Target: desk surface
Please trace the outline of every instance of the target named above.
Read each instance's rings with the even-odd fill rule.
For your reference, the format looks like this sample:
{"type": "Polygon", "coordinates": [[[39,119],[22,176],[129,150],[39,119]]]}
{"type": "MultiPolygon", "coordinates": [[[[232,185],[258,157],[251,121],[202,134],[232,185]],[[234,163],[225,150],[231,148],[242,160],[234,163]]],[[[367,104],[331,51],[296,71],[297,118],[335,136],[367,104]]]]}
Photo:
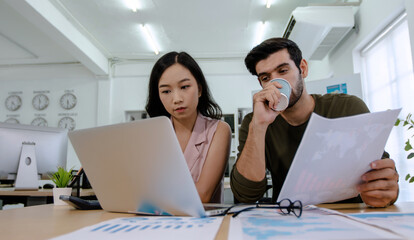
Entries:
{"type": "MultiPolygon", "coordinates": [[[[26,190],[20,191],[22,190],[15,191],[14,188],[0,188],[0,196],[20,196],[39,197],[46,197],[53,196],[53,189],[42,189],[30,191],[31,190],[26,190]]],[[[92,189],[81,189],[80,194],[82,197],[87,196],[91,196],[95,195],[95,194],[92,189]]],[[[76,192],[76,189],[72,190],[76,192]]]]}
{"type": "MultiPolygon", "coordinates": [[[[49,204],[23,208],[6,210],[0,211],[0,231],[2,239],[45,239],[58,236],[91,225],[107,220],[115,218],[132,216],[131,214],[117,213],[112,213],[101,210],[93,210],[85,211],[77,210],[69,206],[56,206],[49,204]]],[[[408,202],[406,203],[401,203],[385,208],[369,208],[362,204],[321,204],[320,207],[324,207],[340,211],[346,213],[353,213],[379,211],[390,212],[414,212],[414,202],[408,202]]],[[[230,220],[230,216],[225,216],[218,233],[216,239],[220,240],[227,239],[230,220]]]]}

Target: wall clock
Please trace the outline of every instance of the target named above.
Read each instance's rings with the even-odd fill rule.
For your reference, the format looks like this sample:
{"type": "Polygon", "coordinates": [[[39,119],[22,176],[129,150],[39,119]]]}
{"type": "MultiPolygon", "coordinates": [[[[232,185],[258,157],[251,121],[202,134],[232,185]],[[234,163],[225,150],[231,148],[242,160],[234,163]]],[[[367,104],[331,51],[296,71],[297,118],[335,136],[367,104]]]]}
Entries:
{"type": "Polygon", "coordinates": [[[70,131],[74,130],[76,126],[76,124],[75,120],[71,117],[64,117],[59,120],[58,127],[68,129],[70,131]]]}
{"type": "Polygon", "coordinates": [[[17,95],[11,95],[7,97],[5,101],[6,108],[10,111],[15,111],[19,109],[21,107],[22,103],[21,97],[17,95]]]}
{"type": "Polygon", "coordinates": [[[49,104],[49,98],[44,94],[38,94],[33,97],[32,102],[33,107],[37,110],[43,110],[47,108],[49,104]]]}
{"type": "Polygon", "coordinates": [[[38,118],[33,119],[31,123],[31,125],[36,126],[48,126],[47,120],[41,117],[36,117],[38,118]]]}
{"type": "Polygon", "coordinates": [[[75,95],[72,93],[66,93],[60,97],[60,103],[61,107],[67,110],[69,110],[75,107],[77,103],[77,99],[75,95]]]}
{"type": "Polygon", "coordinates": [[[19,124],[20,123],[18,119],[14,118],[9,118],[7,119],[3,122],[8,123],[19,124]]]}

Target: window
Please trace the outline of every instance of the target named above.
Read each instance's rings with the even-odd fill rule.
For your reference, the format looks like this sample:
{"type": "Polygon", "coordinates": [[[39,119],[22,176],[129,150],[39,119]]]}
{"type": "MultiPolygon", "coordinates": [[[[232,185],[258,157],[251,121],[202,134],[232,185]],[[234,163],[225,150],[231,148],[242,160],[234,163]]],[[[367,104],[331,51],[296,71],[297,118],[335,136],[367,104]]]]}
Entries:
{"type": "MultiPolygon", "coordinates": [[[[361,60],[362,66],[361,73],[363,85],[364,99],[369,108],[372,112],[381,111],[388,109],[403,108],[399,118],[404,118],[409,113],[414,113],[413,100],[414,84],[413,67],[410,40],[407,21],[404,13],[392,23],[369,44],[361,50],[361,60]]],[[[406,173],[414,174],[414,162],[406,159],[407,154],[404,150],[404,143],[409,136],[403,128],[394,128],[387,143],[386,148],[396,163],[398,171],[400,175],[400,201],[414,200],[414,184],[409,185],[405,180],[406,173]]]]}

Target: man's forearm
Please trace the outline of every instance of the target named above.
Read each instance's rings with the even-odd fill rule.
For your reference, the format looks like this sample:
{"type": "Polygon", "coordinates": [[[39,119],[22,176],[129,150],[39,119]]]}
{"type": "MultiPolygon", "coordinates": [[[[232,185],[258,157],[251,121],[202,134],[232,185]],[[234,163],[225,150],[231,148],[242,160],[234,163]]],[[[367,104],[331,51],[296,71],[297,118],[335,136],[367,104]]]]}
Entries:
{"type": "Polygon", "coordinates": [[[244,147],[240,156],[236,163],[236,167],[239,173],[249,180],[254,181],[262,181],[265,177],[266,168],[265,163],[265,137],[267,126],[265,127],[260,126],[260,127],[254,125],[253,120],[249,126],[249,132],[244,147]]]}

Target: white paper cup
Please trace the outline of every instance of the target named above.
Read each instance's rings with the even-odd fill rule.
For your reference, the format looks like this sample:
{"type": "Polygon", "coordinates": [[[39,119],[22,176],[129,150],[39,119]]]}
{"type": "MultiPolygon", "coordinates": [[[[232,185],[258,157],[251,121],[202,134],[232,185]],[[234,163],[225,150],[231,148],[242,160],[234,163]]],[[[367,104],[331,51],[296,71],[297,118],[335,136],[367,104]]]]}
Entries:
{"type": "Polygon", "coordinates": [[[275,111],[281,111],[285,110],[288,106],[291,92],[291,87],[288,81],[284,79],[278,78],[272,80],[269,82],[277,82],[281,84],[283,86],[279,90],[281,94],[281,96],[278,103],[276,108],[271,108],[275,111]]]}

